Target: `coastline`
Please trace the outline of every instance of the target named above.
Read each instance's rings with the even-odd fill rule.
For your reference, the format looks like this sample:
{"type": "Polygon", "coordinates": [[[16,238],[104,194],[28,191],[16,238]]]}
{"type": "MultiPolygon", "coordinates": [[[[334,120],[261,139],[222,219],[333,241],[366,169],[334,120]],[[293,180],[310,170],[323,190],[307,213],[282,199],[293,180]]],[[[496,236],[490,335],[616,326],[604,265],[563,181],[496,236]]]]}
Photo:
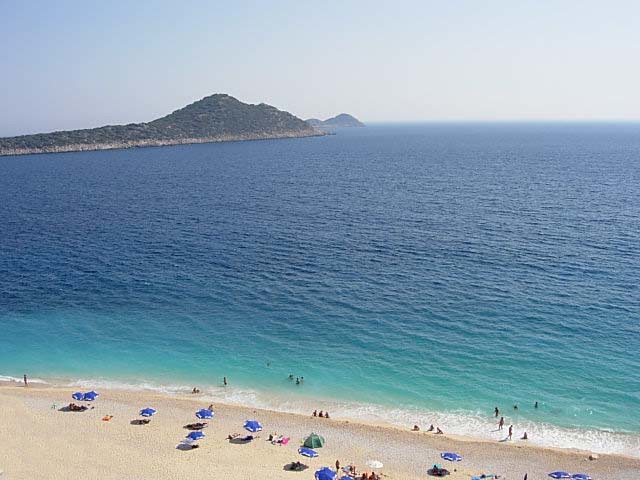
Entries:
{"type": "Polygon", "coordinates": [[[196,420],[192,412],[211,403],[205,395],[173,395],[139,391],[100,390],[101,396],[93,405],[95,409],[80,413],[62,412],[51,408],[53,403],[60,407],[71,402],[72,387],[1,385],[0,393],[0,423],[12,442],[0,442],[0,468],[10,478],[67,478],[71,475],[99,475],[103,478],[177,478],[192,474],[209,473],[215,478],[240,474],[241,478],[282,479],[284,464],[301,458],[296,451],[303,437],[313,431],[324,436],[327,442],[319,457],[306,462],[311,468],[302,474],[285,472],[286,477],[312,478],[313,471],[323,466],[332,466],[337,458],[343,466],[353,462],[363,468],[371,458],[385,463],[384,472],[388,478],[414,479],[425,478],[425,472],[434,463],[441,463],[439,452],[454,451],[463,456],[463,462],[445,466],[458,469],[449,478],[467,478],[484,473],[497,473],[508,479],[521,479],[527,472],[530,479],[543,478],[551,471],[566,470],[575,473],[587,473],[595,479],[635,479],[640,468],[640,459],[618,455],[600,455],[597,461],[588,461],[588,452],[538,447],[521,442],[495,442],[448,435],[435,435],[424,432],[413,432],[391,425],[337,418],[326,420],[303,415],[214,402],[215,415],[198,450],[182,452],[175,447],[187,432],[181,426],[196,420]],[[264,426],[261,438],[248,445],[235,445],[224,440],[229,433],[242,433],[242,422],[250,417],[261,421],[264,426]],[[130,425],[139,410],[148,406],[156,407],[158,414],[148,426],[130,425]],[[265,440],[269,433],[278,433],[291,438],[291,443],[285,446],[275,446],[265,440]],[[115,416],[109,423],[100,420],[105,414],[115,416]]]}
{"type": "Polygon", "coordinates": [[[333,133],[316,130],[303,132],[297,131],[286,131],[274,134],[223,135],[219,136],[195,138],[161,139],[153,139],[125,142],[121,142],[86,144],[72,144],[63,146],[36,148],[0,148],[0,156],[13,156],[37,154],[64,153],[123,149],[170,146],[194,144],[265,140],[278,139],[303,138],[330,135],[333,133]]]}

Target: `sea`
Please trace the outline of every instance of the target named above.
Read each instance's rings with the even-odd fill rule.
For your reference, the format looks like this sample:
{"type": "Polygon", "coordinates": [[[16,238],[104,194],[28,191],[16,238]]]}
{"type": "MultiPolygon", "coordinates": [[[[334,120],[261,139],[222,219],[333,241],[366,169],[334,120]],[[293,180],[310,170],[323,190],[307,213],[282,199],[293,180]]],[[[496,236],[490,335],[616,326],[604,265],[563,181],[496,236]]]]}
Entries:
{"type": "Polygon", "coordinates": [[[446,432],[497,441],[505,438],[493,413],[497,406],[518,437],[526,430],[532,444],[640,456],[640,123],[431,123],[369,125],[322,137],[8,157],[0,158],[0,381],[14,384],[26,373],[32,380],[70,389],[136,389],[182,394],[197,386],[206,399],[305,414],[320,408],[335,417],[392,424],[406,428],[434,424],[446,432]]]}

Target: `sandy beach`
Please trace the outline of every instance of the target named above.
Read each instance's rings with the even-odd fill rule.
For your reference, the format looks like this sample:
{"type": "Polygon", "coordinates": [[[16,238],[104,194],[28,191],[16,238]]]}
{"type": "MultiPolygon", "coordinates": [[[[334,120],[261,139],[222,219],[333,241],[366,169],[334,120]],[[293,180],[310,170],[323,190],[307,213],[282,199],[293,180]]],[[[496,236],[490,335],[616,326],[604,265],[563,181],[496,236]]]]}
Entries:
{"type": "Polygon", "coordinates": [[[209,400],[198,395],[170,396],[144,392],[102,391],[99,399],[86,412],[66,412],[58,410],[69,403],[71,391],[67,388],[48,388],[5,386],[0,389],[0,470],[6,479],[65,479],[74,477],[110,479],[172,479],[199,476],[203,478],[284,479],[312,479],[315,471],[324,466],[334,466],[337,459],[343,465],[355,463],[359,471],[370,471],[366,464],[373,459],[383,462],[384,479],[408,479],[429,478],[425,471],[434,463],[444,463],[453,473],[448,478],[470,479],[472,475],[495,473],[505,479],[521,480],[527,472],[529,480],[547,478],[547,473],[558,470],[589,474],[595,479],[637,479],[640,471],[640,459],[611,455],[599,455],[599,460],[589,461],[587,452],[546,449],[528,445],[524,442],[487,442],[409,431],[390,426],[358,423],[344,419],[322,419],[215,403],[215,418],[211,420],[198,449],[184,451],[176,448],[188,432],[182,426],[197,421],[193,412],[210,404],[209,400]],[[232,444],[226,438],[230,433],[245,433],[242,426],[246,419],[257,419],[265,426],[259,438],[248,444],[232,444]],[[303,459],[296,450],[311,431],[322,435],[327,442],[317,459],[303,459]],[[159,411],[148,425],[132,425],[140,409],[149,406],[159,411]],[[283,466],[294,460],[303,460],[310,468],[302,472],[284,471],[283,466]],[[441,461],[439,453],[449,451],[463,455],[464,461],[454,464],[441,461]],[[288,445],[280,446],[267,441],[270,432],[292,438],[288,445]],[[106,415],[114,416],[109,422],[101,419],[106,415]]]}

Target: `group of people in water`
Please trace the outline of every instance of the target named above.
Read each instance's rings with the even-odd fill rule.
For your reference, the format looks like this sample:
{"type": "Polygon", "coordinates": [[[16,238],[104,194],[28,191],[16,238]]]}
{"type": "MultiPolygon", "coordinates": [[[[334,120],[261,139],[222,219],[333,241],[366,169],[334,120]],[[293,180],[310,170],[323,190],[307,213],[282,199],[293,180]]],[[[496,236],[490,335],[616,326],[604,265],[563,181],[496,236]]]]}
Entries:
{"type": "Polygon", "coordinates": [[[314,410],[312,414],[312,417],[317,417],[329,419],[330,417],[329,412],[327,411],[320,410],[319,412],[316,410],[314,410]]]}
{"type": "MultiPolygon", "coordinates": [[[[191,392],[193,394],[200,394],[201,392],[201,390],[194,386],[191,392]]],[[[224,376],[223,379],[223,386],[228,386],[228,381],[226,376],[224,376]]]]}
{"type": "MultiPolygon", "coordinates": [[[[444,432],[438,427],[434,427],[434,425],[432,423],[429,428],[429,429],[425,430],[428,432],[433,432],[436,434],[444,434],[444,432]]],[[[422,430],[420,428],[417,424],[413,426],[412,431],[418,431],[422,430]]]]}
{"type": "MultiPolygon", "coordinates": [[[[502,431],[505,424],[504,417],[500,415],[500,411],[497,405],[494,409],[494,414],[496,418],[500,416],[500,419],[498,423],[498,431],[502,431]]],[[[513,434],[513,425],[511,424],[508,429],[508,435],[505,439],[512,440],[513,434]]],[[[528,435],[526,430],[523,435],[520,439],[523,440],[528,440],[528,435]]],[[[536,400],[534,404],[534,409],[538,409],[540,404],[536,400]]],[[[517,411],[519,406],[515,403],[512,408],[517,411]]]]}
{"type": "Polygon", "coordinates": [[[289,377],[288,377],[290,381],[293,381],[294,379],[295,378],[295,383],[297,385],[299,385],[304,382],[304,377],[302,376],[298,377],[293,377],[295,376],[293,374],[289,374],[289,377]]]}

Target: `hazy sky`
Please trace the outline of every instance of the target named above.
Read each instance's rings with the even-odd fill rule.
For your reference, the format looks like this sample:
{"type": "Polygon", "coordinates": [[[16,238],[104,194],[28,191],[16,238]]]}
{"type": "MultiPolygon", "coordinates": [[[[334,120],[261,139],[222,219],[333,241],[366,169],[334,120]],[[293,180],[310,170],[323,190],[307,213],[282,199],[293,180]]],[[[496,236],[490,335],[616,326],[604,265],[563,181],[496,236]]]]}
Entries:
{"type": "Polygon", "coordinates": [[[152,120],[211,93],[224,92],[251,103],[265,102],[303,117],[325,117],[346,111],[366,121],[549,119],[640,119],[640,1],[541,1],[453,1],[302,1],[281,2],[147,1],[0,1],[0,135],[6,135],[152,120]]]}

